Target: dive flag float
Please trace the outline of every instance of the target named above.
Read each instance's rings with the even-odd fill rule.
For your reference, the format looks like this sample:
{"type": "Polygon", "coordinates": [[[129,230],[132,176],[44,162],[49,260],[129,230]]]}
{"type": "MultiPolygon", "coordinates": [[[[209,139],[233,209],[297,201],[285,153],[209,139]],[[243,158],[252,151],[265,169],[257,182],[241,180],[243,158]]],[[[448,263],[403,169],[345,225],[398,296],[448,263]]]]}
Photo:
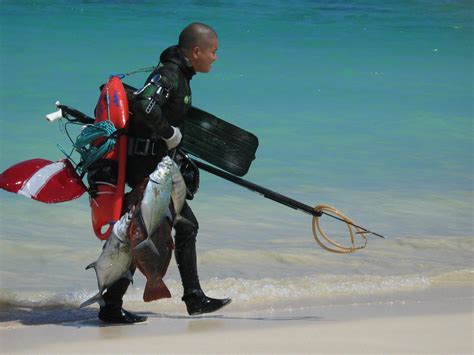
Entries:
{"type": "Polygon", "coordinates": [[[44,159],[33,159],[21,162],[5,170],[0,176],[0,187],[7,191],[19,194],[38,201],[46,203],[58,203],[72,200],[81,196],[87,189],[78,175],[70,161],[65,159],[55,162],[44,159]]]}
{"type": "MultiPolygon", "coordinates": [[[[92,118],[75,109],[56,103],[59,110],[45,117],[49,121],[65,118],[69,123],[86,125],[73,146],[81,155],[81,162],[74,166],[68,158],[55,162],[43,159],[33,159],[19,163],[5,170],[0,176],[0,188],[46,203],[57,203],[72,200],[79,197],[87,191],[89,195],[93,231],[99,239],[106,240],[112,232],[113,226],[121,217],[123,205],[127,151],[127,133],[129,114],[127,94],[132,94],[136,89],[122,82],[119,77],[113,75],[103,87],[95,110],[96,118],[92,118]],[[81,181],[94,164],[111,167],[114,173],[88,187],[81,181]]],[[[312,227],[315,240],[325,250],[338,253],[348,253],[365,248],[367,241],[366,233],[383,238],[383,236],[358,225],[333,207],[327,205],[309,206],[241,178],[247,173],[258,149],[258,138],[252,134],[196,107],[191,107],[181,127],[183,138],[180,149],[186,157],[203,170],[249,189],[285,206],[310,214],[313,218],[312,227]],[[330,238],[321,227],[320,218],[323,214],[347,224],[351,245],[343,245],[330,238]],[[196,158],[190,159],[187,154],[196,158]]]]}

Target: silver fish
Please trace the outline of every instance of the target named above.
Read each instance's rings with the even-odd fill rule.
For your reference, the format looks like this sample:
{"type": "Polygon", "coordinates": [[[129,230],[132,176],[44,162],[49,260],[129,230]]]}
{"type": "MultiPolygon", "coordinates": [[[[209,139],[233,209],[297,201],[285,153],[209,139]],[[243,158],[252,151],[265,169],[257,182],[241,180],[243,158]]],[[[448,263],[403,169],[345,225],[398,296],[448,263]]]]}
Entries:
{"type": "Polygon", "coordinates": [[[107,240],[98,259],[86,267],[86,270],[92,268],[95,270],[99,289],[98,293],[81,304],[80,308],[90,305],[97,302],[101,305],[105,304],[102,295],[106,288],[107,288],[124,276],[128,278],[132,281],[132,275],[129,270],[132,262],[132,257],[130,241],[127,234],[131,220],[131,213],[126,213],[120,220],[115,223],[113,231],[107,240]]]}
{"type": "Polygon", "coordinates": [[[151,235],[161,222],[167,209],[171,198],[172,184],[172,175],[171,170],[174,163],[168,156],[165,156],[154,171],[149,176],[149,180],[145,188],[142,200],[140,206],[137,210],[140,214],[148,235],[151,235]]]}
{"type": "Polygon", "coordinates": [[[177,164],[174,161],[171,168],[172,178],[172,193],[171,195],[176,216],[177,214],[178,216],[184,204],[186,196],[186,185],[183,177],[177,164]]]}
{"type": "Polygon", "coordinates": [[[148,302],[149,301],[172,296],[162,280],[169,264],[173,247],[171,235],[171,224],[172,218],[170,209],[172,188],[172,174],[173,162],[169,157],[165,157],[158,165],[155,171],[150,175],[140,204],[133,215],[129,233],[132,249],[132,254],[137,267],[144,274],[147,279],[144,292],[143,299],[148,302]]]}

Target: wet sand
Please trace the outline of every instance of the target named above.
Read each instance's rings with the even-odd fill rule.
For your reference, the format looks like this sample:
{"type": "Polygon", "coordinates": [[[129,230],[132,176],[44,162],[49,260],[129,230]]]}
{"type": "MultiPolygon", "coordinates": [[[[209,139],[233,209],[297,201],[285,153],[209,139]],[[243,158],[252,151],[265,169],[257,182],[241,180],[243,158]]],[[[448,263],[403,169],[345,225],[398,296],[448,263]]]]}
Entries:
{"type": "Polygon", "coordinates": [[[391,295],[375,300],[353,298],[348,302],[335,302],[309,307],[295,307],[277,310],[272,309],[249,312],[236,312],[231,305],[218,313],[194,317],[187,316],[183,306],[183,312],[170,313],[159,313],[159,302],[148,303],[134,302],[127,305],[130,309],[149,316],[147,323],[132,325],[104,325],[96,317],[97,309],[92,307],[81,310],[75,309],[29,309],[3,310],[0,326],[1,353],[262,353],[443,353],[470,354],[474,352],[473,337],[473,283],[453,284],[446,283],[442,286],[402,296],[391,295]]]}

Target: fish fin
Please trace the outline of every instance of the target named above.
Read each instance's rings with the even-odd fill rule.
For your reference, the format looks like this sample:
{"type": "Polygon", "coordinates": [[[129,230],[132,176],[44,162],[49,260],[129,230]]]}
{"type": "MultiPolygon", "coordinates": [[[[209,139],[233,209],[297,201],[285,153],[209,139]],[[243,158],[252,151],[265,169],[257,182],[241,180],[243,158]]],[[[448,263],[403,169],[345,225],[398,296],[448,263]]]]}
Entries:
{"type": "Polygon", "coordinates": [[[105,301],[104,301],[101,293],[99,291],[98,293],[87,300],[81,304],[79,308],[82,308],[93,304],[97,302],[100,306],[104,306],[105,305],[105,301]]]}
{"type": "Polygon", "coordinates": [[[91,269],[89,268],[93,268],[95,269],[97,265],[97,261],[94,262],[88,265],[85,269],[86,270],[91,269]]]}
{"type": "MultiPolygon", "coordinates": [[[[166,219],[171,226],[173,219],[173,213],[170,207],[168,207],[165,214],[164,219],[166,219]]],[[[162,222],[163,224],[163,221],[162,222]]]]}
{"type": "Polygon", "coordinates": [[[148,302],[156,300],[163,298],[171,298],[171,294],[169,290],[165,284],[161,279],[157,283],[155,279],[155,281],[147,281],[144,291],[143,296],[143,301],[148,302]]]}
{"type": "Polygon", "coordinates": [[[178,215],[174,220],[173,225],[176,225],[178,222],[189,225],[190,226],[196,227],[196,225],[188,219],[182,216],[183,215],[178,215]]]}
{"type": "MultiPolygon", "coordinates": [[[[95,261],[87,266],[86,269],[87,270],[91,268],[93,268],[95,272],[96,275],[99,292],[100,293],[97,293],[101,295],[103,291],[103,287],[101,285],[98,272],[97,271],[97,261],[95,261]]],[[[100,301],[95,301],[91,303],[98,302],[100,303],[100,301]]],[[[84,307],[82,306],[82,304],[80,308],[84,307]]],[[[103,301],[101,302],[105,304],[103,301]]]]}
{"type": "Polygon", "coordinates": [[[158,257],[161,255],[153,242],[150,238],[148,238],[138,244],[133,250],[139,253],[143,250],[148,248],[149,249],[158,257]]]}

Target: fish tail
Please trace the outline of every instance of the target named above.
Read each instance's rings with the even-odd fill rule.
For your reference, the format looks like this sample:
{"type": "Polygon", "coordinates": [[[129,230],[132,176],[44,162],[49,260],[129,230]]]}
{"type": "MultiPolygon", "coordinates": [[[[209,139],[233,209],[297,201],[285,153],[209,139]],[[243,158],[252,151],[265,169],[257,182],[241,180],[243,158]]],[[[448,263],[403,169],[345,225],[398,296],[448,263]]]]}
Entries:
{"type": "Polygon", "coordinates": [[[94,262],[88,265],[85,269],[86,270],[91,269],[89,268],[94,268],[95,270],[97,263],[97,261],[94,262]]]}
{"type": "Polygon", "coordinates": [[[104,306],[105,305],[105,301],[104,301],[102,296],[100,292],[98,293],[81,304],[79,308],[83,308],[87,306],[91,305],[97,302],[100,306],[104,306]]]}
{"type": "Polygon", "coordinates": [[[156,300],[163,298],[171,298],[171,294],[169,290],[165,284],[162,280],[157,281],[159,282],[153,281],[155,282],[147,281],[143,295],[143,301],[148,302],[156,300]]]}

